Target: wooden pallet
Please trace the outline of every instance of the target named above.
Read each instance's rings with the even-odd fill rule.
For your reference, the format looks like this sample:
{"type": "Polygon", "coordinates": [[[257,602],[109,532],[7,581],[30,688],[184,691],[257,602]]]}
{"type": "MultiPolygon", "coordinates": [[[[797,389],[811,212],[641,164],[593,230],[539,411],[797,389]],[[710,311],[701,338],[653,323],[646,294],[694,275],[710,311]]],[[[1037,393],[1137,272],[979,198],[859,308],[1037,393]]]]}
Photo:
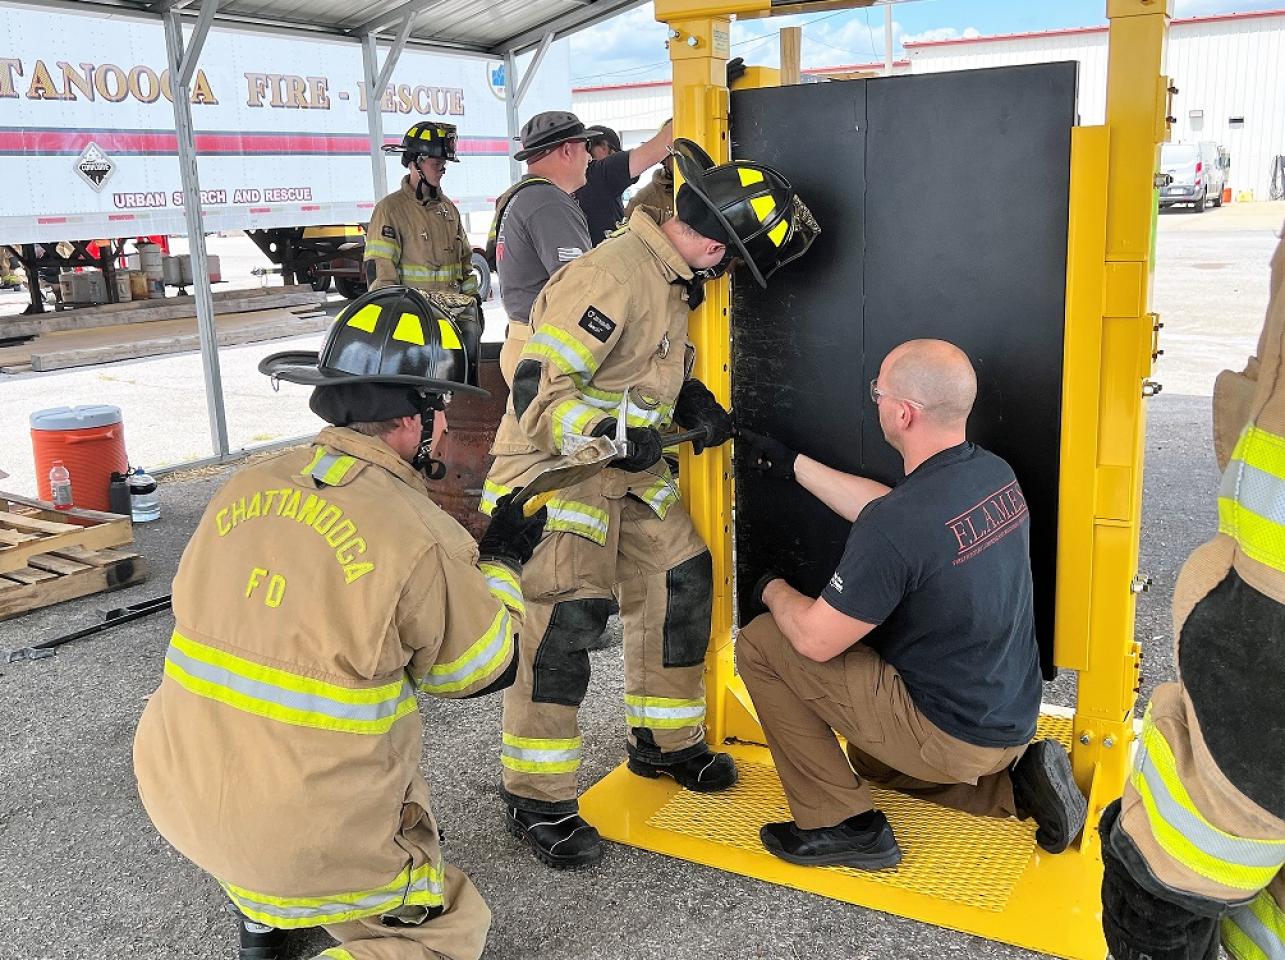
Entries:
{"type": "Polygon", "coordinates": [[[81,509],[57,512],[49,503],[0,492],[0,576],[28,567],[32,558],[42,554],[60,553],[71,547],[94,551],[132,542],[132,523],[128,516],[81,509]]]}
{"type": "Polygon", "coordinates": [[[128,516],[83,509],[55,511],[50,503],[0,492],[0,620],[71,599],[142,582],[148,574],[145,559],[133,550],[115,548],[132,543],[132,523],[128,516]]]}
{"type": "Polygon", "coordinates": [[[27,566],[0,575],[0,620],[11,618],[39,608],[96,593],[122,588],[143,582],[147,577],[146,559],[132,551],[117,549],[88,550],[82,547],[70,546],[64,549],[31,557],[27,566]]]}

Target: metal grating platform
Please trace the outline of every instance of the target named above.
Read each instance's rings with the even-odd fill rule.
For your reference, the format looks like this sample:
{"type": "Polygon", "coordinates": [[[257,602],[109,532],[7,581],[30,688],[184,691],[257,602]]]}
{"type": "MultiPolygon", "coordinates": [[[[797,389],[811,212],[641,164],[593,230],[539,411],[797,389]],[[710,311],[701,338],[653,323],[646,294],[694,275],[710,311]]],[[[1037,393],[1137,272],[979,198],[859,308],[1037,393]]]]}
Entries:
{"type": "MultiPolygon", "coordinates": [[[[877,807],[885,812],[902,847],[903,863],[894,870],[870,872],[841,867],[819,868],[827,871],[908,890],[993,912],[1003,911],[1017,881],[1034,853],[1034,827],[1030,824],[977,817],[877,787],[872,790],[877,807]]],[[[704,794],[681,791],[647,820],[647,826],[756,853],[763,853],[758,833],[762,823],[792,819],[775,769],[769,764],[741,762],[739,784],[724,793],[704,794]]],[[[1072,723],[1069,718],[1042,716],[1036,737],[1060,739],[1069,749],[1072,723]]]]}
{"type": "MultiPolygon", "coordinates": [[[[903,850],[903,863],[894,871],[865,872],[844,868],[799,867],[772,857],[758,842],[758,828],[765,822],[790,818],[768,750],[761,746],[734,742],[728,745],[741,771],[741,782],[724,794],[700,795],[681,790],[670,779],[644,780],[621,766],[581,796],[581,812],[608,839],[770,882],[1078,960],[1100,960],[1106,953],[1101,933],[1099,889],[1101,872],[1094,833],[1085,836],[1078,847],[1058,856],[1047,856],[1035,846],[1030,824],[974,817],[893,792],[875,789],[876,799],[891,820],[903,850]],[[1053,899],[1059,903],[1059,923],[1047,924],[1047,904],[1053,899]]],[[[1073,731],[1070,717],[1043,716],[1036,736],[1069,743],[1073,731]]]]}

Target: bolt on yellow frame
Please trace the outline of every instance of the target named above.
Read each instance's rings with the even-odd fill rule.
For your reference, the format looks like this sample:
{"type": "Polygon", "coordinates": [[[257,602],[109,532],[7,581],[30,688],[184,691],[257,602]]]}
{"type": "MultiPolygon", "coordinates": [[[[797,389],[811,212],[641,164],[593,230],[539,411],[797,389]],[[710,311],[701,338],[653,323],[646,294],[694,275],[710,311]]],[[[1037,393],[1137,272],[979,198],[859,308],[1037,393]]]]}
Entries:
{"type": "MultiPolygon", "coordinates": [[[[1089,798],[1089,826],[1075,848],[1057,858],[1033,854],[1002,911],[995,911],[824,870],[795,867],[758,855],[667,831],[647,822],[672,794],[674,788],[615,772],[585,794],[585,813],[610,839],[1058,955],[1098,960],[1106,955],[1099,920],[1100,852],[1094,827],[1104,806],[1120,795],[1129,767],[1140,653],[1134,637],[1145,424],[1143,391],[1156,351],[1157,316],[1149,311],[1157,204],[1155,181],[1159,144],[1168,138],[1169,86],[1163,71],[1172,0],[1108,0],[1109,46],[1106,124],[1073,130],[1067,267],[1055,663],[1079,674],[1071,756],[1077,780],[1089,798]]],[[[767,761],[764,740],[752,703],[734,668],[732,626],[732,491],[729,448],[725,446],[697,456],[684,449],[681,473],[684,501],[713,556],[714,594],[711,641],[706,666],[708,742],[745,760],[767,761]]],[[[769,0],[655,0],[656,18],[668,25],[676,134],[700,144],[717,163],[729,160],[729,95],[725,82],[732,16],[769,16],[769,0]]],[[[705,302],[691,317],[690,335],[697,349],[695,373],[726,406],[730,399],[730,329],[728,281],[707,284],[705,302]]],[[[748,86],[773,82],[774,71],[751,71],[748,86]]]]}

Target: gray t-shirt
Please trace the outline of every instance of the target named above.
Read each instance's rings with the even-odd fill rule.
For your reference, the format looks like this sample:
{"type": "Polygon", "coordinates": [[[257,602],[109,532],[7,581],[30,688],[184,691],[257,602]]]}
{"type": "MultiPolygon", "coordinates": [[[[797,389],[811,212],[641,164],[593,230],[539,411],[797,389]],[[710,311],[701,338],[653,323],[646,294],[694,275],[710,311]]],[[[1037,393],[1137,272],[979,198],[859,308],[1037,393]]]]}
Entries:
{"type": "Polygon", "coordinates": [[[496,259],[505,311],[510,320],[528,324],[533,303],[551,275],[566,263],[578,258],[593,247],[583,211],[572,196],[551,183],[538,183],[519,190],[508,203],[497,232],[496,259]]]}

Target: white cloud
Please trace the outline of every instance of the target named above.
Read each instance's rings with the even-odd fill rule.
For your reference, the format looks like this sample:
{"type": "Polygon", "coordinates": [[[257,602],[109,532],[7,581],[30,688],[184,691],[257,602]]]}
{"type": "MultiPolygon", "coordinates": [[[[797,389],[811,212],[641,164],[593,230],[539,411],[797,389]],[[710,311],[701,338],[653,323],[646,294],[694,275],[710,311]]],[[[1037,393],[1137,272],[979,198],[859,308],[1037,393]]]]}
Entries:
{"type": "Polygon", "coordinates": [[[647,3],[571,36],[571,71],[573,82],[579,84],[601,84],[624,83],[669,76],[669,62],[665,42],[665,28],[654,19],[653,5],[647,3]]]}
{"type": "Polygon", "coordinates": [[[961,31],[954,27],[942,27],[927,30],[917,34],[904,35],[901,39],[903,44],[912,44],[922,42],[931,42],[958,39],[970,39],[982,36],[980,31],[973,27],[967,27],[961,31]]]}

